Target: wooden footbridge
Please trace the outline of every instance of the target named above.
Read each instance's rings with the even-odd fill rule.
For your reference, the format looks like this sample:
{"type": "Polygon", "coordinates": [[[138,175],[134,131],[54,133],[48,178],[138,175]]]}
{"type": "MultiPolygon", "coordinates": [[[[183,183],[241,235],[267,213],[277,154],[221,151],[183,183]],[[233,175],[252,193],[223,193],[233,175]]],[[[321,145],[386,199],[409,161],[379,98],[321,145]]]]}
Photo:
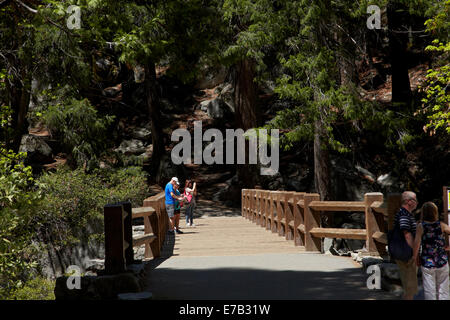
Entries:
{"type": "Polygon", "coordinates": [[[121,272],[132,259],[131,248],[144,245],[149,274],[148,288],[156,299],[361,299],[391,299],[396,298],[387,292],[370,290],[366,287],[367,276],[351,258],[322,255],[322,237],[366,240],[366,255],[386,256],[386,233],[399,206],[399,195],[390,195],[385,200],[382,193],[367,193],[363,201],[320,201],[320,195],[309,193],[244,189],[242,193],[242,208],[223,215],[210,214],[212,209],[200,201],[197,210],[203,213],[195,222],[197,227],[185,227],[182,221],[180,225],[184,234],[168,235],[168,220],[164,203],[164,192],[144,200],[143,207],[126,210],[121,204],[105,207],[105,265],[107,274],[121,272]],[[320,216],[337,211],[365,212],[365,229],[322,228],[320,216]],[[131,229],[131,220],[143,217],[145,234],[130,239],[129,232],[123,231],[131,229]],[[121,225],[124,238],[116,237],[121,225]]]}

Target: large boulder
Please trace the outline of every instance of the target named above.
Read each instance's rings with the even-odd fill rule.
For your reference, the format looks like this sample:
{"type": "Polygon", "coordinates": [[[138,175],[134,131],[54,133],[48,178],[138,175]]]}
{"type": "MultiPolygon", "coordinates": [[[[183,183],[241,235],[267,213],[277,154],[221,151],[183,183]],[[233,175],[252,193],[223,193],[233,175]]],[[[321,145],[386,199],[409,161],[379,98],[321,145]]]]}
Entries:
{"type": "Polygon", "coordinates": [[[127,155],[139,155],[145,152],[146,152],[146,148],[144,145],[143,141],[135,139],[131,139],[131,140],[123,140],[119,147],[114,150],[115,152],[119,152],[124,154],[127,155]]]}
{"type": "Polygon", "coordinates": [[[148,128],[144,127],[138,127],[134,129],[133,130],[131,133],[132,138],[145,141],[151,141],[152,135],[151,131],[148,128]]]}
{"type": "Polygon", "coordinates": [[[21,143],[19,148],[19,152],[26,152],[27,156],[28,162],[33,163],[49,163],[53,162],[52,154],[52,150],[46,142],[41,137],[29,134],[27,134],[22,136],[21,143]]]}
{"type": "Polygon", "coordinates": [[[203,111],[207,113],[210,118],[215,119],[230,119],[230,120],[234,118],[233,111],[228,104],[223,101],[220,97],[211,100],[207,100],[200,103],[201,109],[203,111]]]}
{"type": "Polygon", "coordinates": [[[220,90],[219,96],[218,97],[228,106],[229,110],[234,113],[235,111],[234,92],[234,88],[232,84],[228,83],[220,90]]]}

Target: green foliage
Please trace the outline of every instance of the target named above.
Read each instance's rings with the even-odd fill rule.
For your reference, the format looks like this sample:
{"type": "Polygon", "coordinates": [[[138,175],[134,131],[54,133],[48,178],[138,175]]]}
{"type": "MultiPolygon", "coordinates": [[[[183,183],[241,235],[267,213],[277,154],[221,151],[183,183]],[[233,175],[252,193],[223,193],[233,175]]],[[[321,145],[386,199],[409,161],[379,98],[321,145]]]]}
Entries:
{"type": "Polygon", "coordinates": [[[450,78],[450,65],[449,61],[450,51],[450,43],[448,40],[448,32],[450,25],[449,17],[450,7],[450,0],[444,2],[444,8],[440,11],[432,18],[426,21],[427,31],[438,37],[443,37],[442,34],[444,34],[444,40],[440,41],[439,38],[433,40],[432,44],[426,47],[427,51],[433,52],[438,55],[436,64],[434,68],[427,71],[425,86],[422,89],[426,96],[422,99],[423,105],[423,109],[419,110],[419,113],[426,114],[429,121],[423,128],[431,134],[435,134],[436,130],[443,129],[450,135],[450,96],[449,92],[450,78]]]}
{"type": "Polygon", "coordinates": [[[31,168],[23,165],[25,154],[17,154],[0,146],[0,298],[8,296],[10,292],[20,287],[28,278],[30,271],[36,267],[36,263],[31,258],[34,252],[33,246],[30,246],[33,234],[33,226],[31,222],[34,213],[34,209],[41,196],[40,192],[33,191],[31,188],[34,181],[32,177],[31,168]]]}
{"type": "Polygon", "coordinates": [[[87,99],[79,100],[71,99],[65,102],[52,105],[43,113],[42,120],[54,136],[62,140],[69,153],[73,155],[76,164],[80,166],[85,165],[89,169],[98,166],[98,160],[101,154],[106,150],[108,126],[112,123],[114,116],[106,116],[102,118],[99,116],[95,108],[91,105],[87,99]]]}
{"type": "Polygon", "coordinates": [[[134,207],[142,205],[142,201],[147,195],[146,177],[141,168],[136,167],[124,168],[115,170],[97,169],[90,174],[79,168],[72,171],[66,167],[58,169],[55,173],[46,173],[39,178],[42,192],[46,194],[45,201],[41,202],[38,208],[38,215],[35,220],[36,225],[43,233],[44,238],[51,236],[52,243],[56,248],[75,245],[79,242],[81,233],[89,234],[92,239],[101,237],[103,233],[103,207],[108,203],[113,203],[123,201],[131,201],[134,207]]]}
{"type": "Polygon", "coordinates": [[[22,288],[15,291],[11,297],[8,297],[8,299],[15,300],[55,300],[54,290],[55,286],[55,281],[48,280],[41,277],[37,277],[27,282],[22,288]]]}
{"type": "Polygon", "coordinates": [[[313,139],[318,120],[323,125],[325,136],[321,137],[332,148],[341,152],[345,152],[349,149],[334,137],[332,125],[340,117],[350,113],[344,113],[344,109],[349,109],[354,101],[346,88],[341,87],[337,82],[338,72],[335,53],[331,49],[331,42],[327,35],[316,32],[325,25],[334,23],[327,10],[326,1],[311,2],[307,1],[297,1],[295,5],[295,13],[291,13],[292,7],[285,19],[289,17],[292,26],[299,28],[294,33],[294,27],[284,34],[285,42],[284,52],[291,52],[285,56],[281,52],[279,60],[284,69],[284,73],[277,81],[277,86],[275,90],[279,97],[293,102],[297,105],[293,110],[281,110],[268,126],[291,129],[282,139],[286,149],[292,147],[292,143],[301,139],[313,139]]]}

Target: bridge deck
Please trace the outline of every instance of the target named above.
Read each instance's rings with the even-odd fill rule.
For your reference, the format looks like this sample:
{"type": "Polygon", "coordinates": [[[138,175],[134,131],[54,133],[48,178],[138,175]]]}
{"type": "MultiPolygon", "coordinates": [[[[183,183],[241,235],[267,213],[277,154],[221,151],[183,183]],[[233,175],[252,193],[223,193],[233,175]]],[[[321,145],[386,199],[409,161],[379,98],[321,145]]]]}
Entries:
{"type": "Polygon", "coordinates": [[[292,242],[286,241],[284,237],[277,236],[279,234],[272,233],[242,217],[203,217],[205,218],[195,220],[196,227],[184,227],[184,221],[180,223],[182,230],[184,234],[176,235],[174,251],[174,256],[186,257],[189,256],[222,256],[252,254],[275,253],[296,253],[304,251],[303,247],[295,247],[292,242]]]}
{"type": "Polygon", "coordinates": [[[150,261],[148,265],[148,291],[152,291],[154,299],[206,300],[231,299],[293,300],[302,299],[396,299],[392,294],[382,291],[367,290],[366,283],[367,277],[351,258],[338,257],[304,252],[302,248],[294,246],[293,241],[289,241],[239,216],[224,216],[214,217],[203,215],[193,221],[197,226],[193,228],[184,227],[183,215],[180,225],[185,233],[168,236],[160,258],[150,261]]]}

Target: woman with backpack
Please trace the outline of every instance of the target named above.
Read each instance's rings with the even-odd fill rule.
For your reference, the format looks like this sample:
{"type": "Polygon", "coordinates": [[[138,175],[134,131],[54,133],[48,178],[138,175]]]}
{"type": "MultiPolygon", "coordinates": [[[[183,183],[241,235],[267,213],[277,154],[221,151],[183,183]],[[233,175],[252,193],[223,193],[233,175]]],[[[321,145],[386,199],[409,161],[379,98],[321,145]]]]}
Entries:
{"type": "Polygon", "coordinates": [[[195,210],[196,204],[195,197],[197,193],[196,183],[191,180],[186,180],[185,185],[184,192],[186,207],[185,215],[186,217],[186,226],[190,226],[193,227],[195,226],[193,222],[194,208],[195,210]]]}

